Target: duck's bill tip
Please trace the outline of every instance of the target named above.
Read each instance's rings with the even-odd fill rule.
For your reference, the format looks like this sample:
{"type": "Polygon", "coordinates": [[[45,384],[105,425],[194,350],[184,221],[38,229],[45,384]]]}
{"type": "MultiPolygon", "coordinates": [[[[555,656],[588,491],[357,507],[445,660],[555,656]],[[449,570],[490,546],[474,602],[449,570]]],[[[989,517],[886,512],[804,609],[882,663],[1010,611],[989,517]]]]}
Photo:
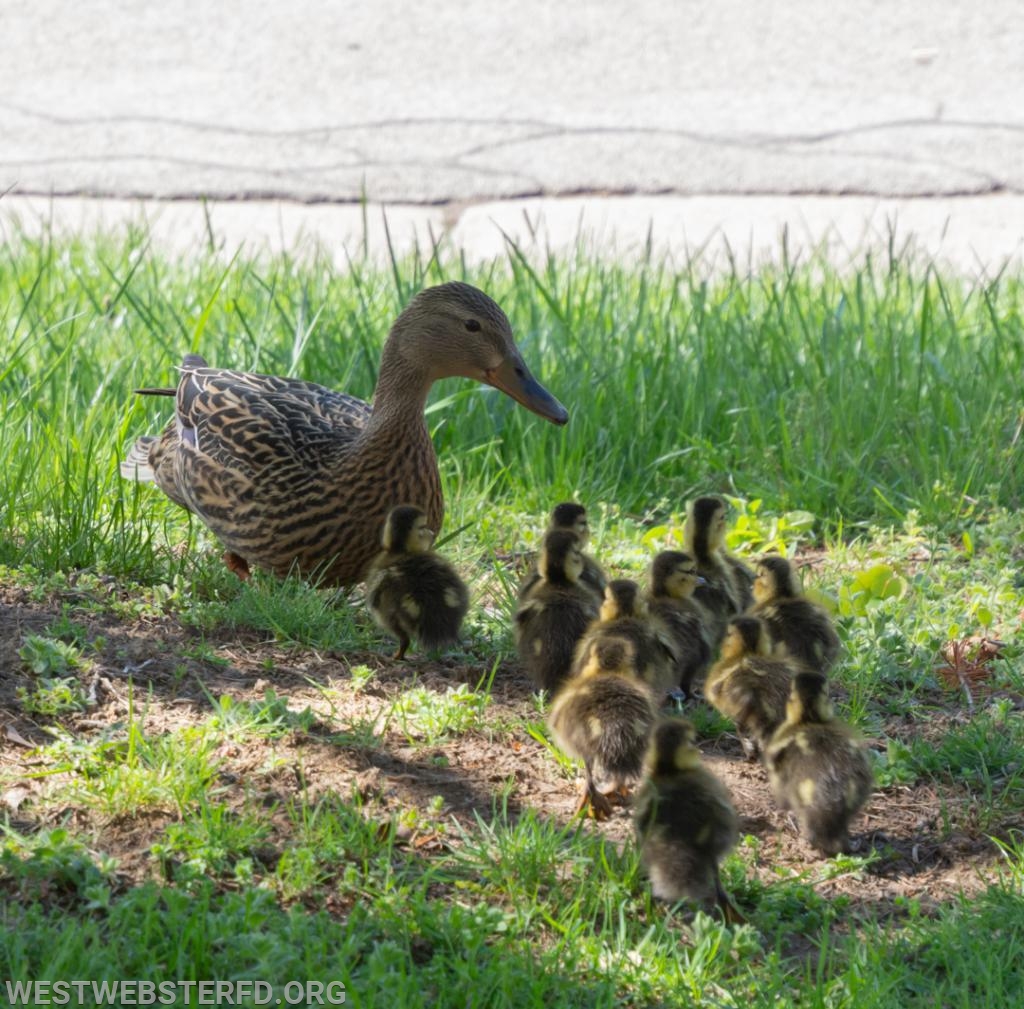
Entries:
{"type": "Polygon", "coordinates": [[[565,425],[569,419],[569,414],[565,407],[533,377],[521,362],[509,362],[485,374],[487,383],[503,392],[521,405],[547,420],[559,426],[565,425]]]}

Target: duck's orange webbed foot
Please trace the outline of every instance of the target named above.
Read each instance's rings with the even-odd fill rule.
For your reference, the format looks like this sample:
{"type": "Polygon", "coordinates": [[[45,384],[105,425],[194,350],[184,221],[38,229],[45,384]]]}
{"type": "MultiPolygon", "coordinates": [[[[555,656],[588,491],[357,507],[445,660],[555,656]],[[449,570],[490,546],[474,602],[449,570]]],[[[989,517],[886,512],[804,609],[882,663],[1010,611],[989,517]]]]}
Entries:
{"type": "Polygon", "coordinates": [[[231,551],[227,551],[223,556],[223,560],[228,569],[234,573],[240,580],[245,581],[249,580],[251,576],[250,568],[247,561],[239,555],[231,551]]]}

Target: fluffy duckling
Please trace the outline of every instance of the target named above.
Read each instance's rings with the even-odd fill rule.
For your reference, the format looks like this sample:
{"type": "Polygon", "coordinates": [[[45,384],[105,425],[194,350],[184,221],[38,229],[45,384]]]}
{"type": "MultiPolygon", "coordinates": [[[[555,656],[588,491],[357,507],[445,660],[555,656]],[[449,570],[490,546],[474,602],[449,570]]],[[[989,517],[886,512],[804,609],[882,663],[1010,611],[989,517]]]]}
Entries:
{"type": "Polygon", "coordinates": [[[834,664],[840,648],[840,641],[829,615],[825,609],[811,602],[804,597],[797,577],[789,561],[781,556],[771,555],[758,559],[753,590],[755,605],[750,613],[765,622],[774,641],[783,643],[791,655],[811,670],[826,671],[834,664]]]}
{"type": "Polygon", "coordinates": [[[636,582],[629,579],[615,579],[607,584],[598,620],[591,625],[578,646],[573,669],[579,669],[591,644],[605,637],[626,637],[633,643],[635,650],[635,672],[656,693],[662,696],[677,685],[677,657],[673,640],[666,626],[658,619],[653,618],[636,582]]]}
{"type": "Polygon", "coordinates": [[[801,672],[794,678],[784,721],[767,745],[765,755],[771,787],[780,805],[794,812],[802,832],[815,847],[829,856],[849,850],[848,823],[870,796],[873,786],[873,775],[867,756],[853,729],[834,716],[828,696],[826,678],[819,673],[801,672]]]}
{"type": "Polygon", "coordinates": [[[598,617],[599,606],[593,592],[581,582],[586,569],[578,533],[557,529],[547,532],[543,542],[536,581],[521,600],[516,612],[514,629],[519,657],[537,689],[553,693],[569,675],[576,646],[591,622],[598,617]]]}
{"type": "Polygon", "coordinates": [[[684,699],[690,696],[694,681],[706,672],[712,660],[712,647],[707,625],[707,613],[693,597],[694,590],[706,581],[697,571],[696,562],[692,556],[682,551],[667,550],[659,553],[652,562],[649,574],[649,609],[653,617],[661,620],[670,633],[675,647],[677,681],[676,686],[684,699]]]}
{"type": "Polygon", "coordinates": [[[425,513],[418,506],[402,505],[390,510],[382,532],[383,549],[372,562],[366,585],[367,605],[375,621],[400,641],[394,658],[403,659],[412,638],[427,650],[454,643],[468,608],[469,599],[467,587],[452,566],[432,550],[435,533],[428,527],[425,513]]]}
{"type": "MultiPolygon", "coordinates": [[[[599,602],[603,596],[607,580],[603,570],[594,558],[584,552],[590,538],[590,530],[586,510],[582,505],[574,502],[564,502],[555,506],[549,517],[548,532],[558,530],[569,531],[577,534],[584,566],[582,574],[578,581],[593,592],[599,602]]],[[[526,575],[519,588],[519,599],[523,599],[541,578],[538,565],[526,575]]]]}
{"type": "Polygon", "coordinates": [[[634,819],[641,859],[647,871],[655,898],[673,902],[689,897],[709,910],[716,904],[730,923],[743,920],[724,893],[719,874],[719,862],[734,846],[738,838],[738,818],[725,785],[702,765],[693,725],[683,718],[660,718],[654,728],[644,762],[645,779],[635,798],[634,819]]]}
{"type": "Polygon", "coordinates": [[[792,677],[799,669],[788,656],[772,649],[772,644],[766,625],[755,617],[735,617],[728,625],[719,660],[710,668],[704,690],[707,700],[720,712],[733,720],[748,759],[756,759],[784,718],[792,677]]]}
{"type": "Polygon", "coordinates": [[[721,641],[730,618],[745,611],[753,601],[752,590],[753,574],[747,566],[727,552],[724,546],[726,530],[726,502],[718,496],[702,496],[691,502],[683,528],[684,548],[696,561],[698,572],[706,581],[695,590],[694,597],[708,612],[713,640],[716,645],[721,641]]]}
{"type": "Polygon", "coordinates": [[[623,795],[629,782],[639,777],[650,732],[657,717],[651,690],[633,674],[636,661],[636,646],[629,638],[609,636],[592,641],[587,645],[578,674],[566,682],[555,698],[547,720],[558,746],[568,754],[584,761],[585,781],[577,812],[590,808],[595,819],[606,819],[612,810],[608,799],[598,788],[599,781],[611,787],[606,795],[623,795]]]}

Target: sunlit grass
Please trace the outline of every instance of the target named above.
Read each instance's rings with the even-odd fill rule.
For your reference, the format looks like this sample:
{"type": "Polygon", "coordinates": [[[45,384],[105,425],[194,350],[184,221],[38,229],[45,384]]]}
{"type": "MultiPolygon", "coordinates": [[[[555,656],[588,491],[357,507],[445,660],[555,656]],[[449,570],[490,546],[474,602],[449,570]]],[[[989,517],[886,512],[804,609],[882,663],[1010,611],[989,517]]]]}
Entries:
{"type": "MultiPolygon", "coordinates": [[[[0,973],[6,978],[338,978],[356,1005],[634,1006],[696,1004],[731,1006],[1009,1005],[1020,987],[1022,863],[1018,827],[1024,745],[1014,700],[1024,688],[1019,637],[1024,590],[1020,569],[1021,273],[980,283],[940,274],[903,253],[838,272],[815,256],[750,273],[644,259],[621,266],[587,255],[533,262],[517,254],[468,270],[456,256],[333,273],[325,259],[218,259],[201,250],[176,261],[151,251],[141,230],[125,237],[53,242],[15,235],[0,258],[0,583],[63,616],[14,644],[39,696],[18,713],[42,722],[56,741],[32,753],[33,812],[52,821],[34,832],[8,825],[0,842],[0,973]],[[355,790],[310,788],[317,745],[383,755],[394,743],[443,767],[433,747],[471,735],[540,748],[569,789],[577,767],[548,743],[541,702],[518,718],[493,713],[497,666],[510,651],[517,560],[534,548],[550,503],[575,496],[590,506],[594,551],[613,572],[639,578],[653,552],[677,539],[688,497],[715,489],[733,502],[730,546],[740,551],[825,547],[803,580],[833,606],[844,648],[831,678],[840,713],[874,741],[880,789],[930,782],[941,788],[943,830],[969,825],[1000,836],[1006,867],[978,896],[948,899],[934,909],[897,899],[885,918],[819,890],[838,875],[863,873],[875,855],[834,859],[766,881],[751,869],[772,857],[748,836],[722,868],[726,885],[750,919],[738,929],[652,901],[631,841],[611,843],[597,829],[507,809],[516,781],[494,782],[494,807],[457,822],[438,800],[383,816],[355,790]],[[86,660],[104,650],[82,623],[87,615],[134,621],[176,620],[191,632],[176,658],[219,670],[230,663],[213,644],[215,632],[238,626],[294,651],[390,651],[351,595],[259,576],[244,585],[224,570],[214,538],[154,490],[121,481],[116,464],[134,436],[166,423],[167,402],[135,398],[135,386],[171,385],[183,353],[201,351],[212,363],[304,377],[369,398],[388,325],[420,286],[459,276],[482,286],[507,309],[528,363],[573,414],[564,431],[549,426],[491,390],[453,379],[437,387],[429,412],[449,505],[444,549],[470,582],[474,602],[455,661],[481,672],[475,685],[390,684],[367,664],[350,670],[362,707],[340,713],[333,685],[311,706],[270,688],[255,702],[208,689],[204,714],[186,727],[147,729],[141,667],[133,667],[127,711],[97,733],[68,730],[96,683],[86,660]],[[936,672],[947,641],[984,633],[1006,642],[972,704],[936,672]],[[125,879],[103,849],[104,826],[146,820],[146,879],[125,879]],[[251,762],[237,779],[229,756],[244,747],[251,762]]],[[[732,725],[708,708],[693,713],[701,738],[716,742],[732,725]]],[[[0,793],[23,785],[0,767],[0,793]]]]}
{"type": "MultiPolygon", "coordinates": [[[[507,309],[530,366],[571,409],[571,425],[558,431],[491,390],[456,379],[440,383],[430,416],[448,493],[451,529],[480,518],[485,501],[501,500],[526,513],[544,509],[551,499],[573,496],[655,518],[678,512],[693,493],[714,488],[761,500],[776,514],[799,508],[814,516],[818,534],[870,521],[898,522],[914,507],[928,524],[952,530],[982,504],[1020,504],[1021,276],[1009,273],[984,284],[941,275],[906,256],[837,272],[822,259],[712,275],[699,261],[676,267],[649,259],[619,267],[584,254],[534,265],[516,252],[486,268],[467,269],[457,258],[403,261],[391,273],[360,265],[340,277],[319,260],[235,258],[229,265],[201,250],[184,260],[163,259],[139,233],[120,239],[53,241],[17,236],[5,248],[0,280],[0,472],[0,562],[45,567],[99,567],[154,581],[181,577],[183,561],[167,548],[195,535],[183,513],[151,490],[121,481],[116,464],[134,435],[163,425],[168,405],[132,396],[135,386],[172,384],[182,355],[198,349],[214,364],[301,376],[368,398],[372,393],[381,345],[391,322],[417,287],[457,276],[481,284],[507,309]]],[[[508,528],[504,538],[515,545],[520,530],[508,528]]]]}

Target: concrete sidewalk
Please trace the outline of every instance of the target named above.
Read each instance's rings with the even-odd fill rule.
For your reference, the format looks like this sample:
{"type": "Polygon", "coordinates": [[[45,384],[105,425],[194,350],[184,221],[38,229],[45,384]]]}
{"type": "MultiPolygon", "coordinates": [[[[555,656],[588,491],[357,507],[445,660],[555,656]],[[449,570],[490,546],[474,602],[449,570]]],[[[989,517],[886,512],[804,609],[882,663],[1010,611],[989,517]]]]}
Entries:
{"type": "Polygon", "coordinates": [[[868,251],[884,259],[891,245],[969,276],[990,277],[1005,265],[1024,262],[1024,196],[997,195],[935,199],[882,199],[867,197],[577,197],[513,200],[442,206],[308,205],[287,201],[148,201],[65,198],[8,197],[0,201],[0,240],[22,231],[32,236],[45,230],[66,234],[114,231],[142,223],[153,246],[173,255],[188,255],[212,245],[226,260],[242,249],[245,254],[280,253],[325,255],[339,271],[364,254],[384,264],[392,248],[401,255],[418,247],[425,258],[437,240],[475,263],[507,255],[507,237],[528,253],[571,252],[577,248],[628,264],[650,248],[655,257],[668,256],[680,264],[698,254],[709,272],[728,266],[731,256],[743,266],[782,259],[784,234],[790,256],[805,256],[816,249],[838,266],[860,261],[868,251]]]}
{"type": "MultiPolygon", "coordinates": [[[[359,209],[314,214],[292,204],[386,203],[400,238],[445,230],[480,256],[501,245],[501,231],[539,210],[557,246],[577,230],[582,197],[586,227],[604,243],[631,246],[653,225],[671,250],[702,244],[719,229],[740,248],[787,223],[792,239],[811,241],[834,225],[842,244],[896,216],[930,247],[947,221],[955,237],[945,242],[953,260],[996,262],[1020,249],[1024,187],[1024,20],[1018,0],[992,0],[969,6],[933,0],[806,5],[795,0],[686,2],[462,4],[451,0],[357,3],[181,0],[172,7],[129,0],[94,0],[71,6],[56,0],[13,0],[3,15],[0,69],[0,191],[3,216],[32,220],[36,211],[20,196],[108,198],[90,215],[136,215],[131,199],[264,200],[246,211],[216,205],[225,236],[282,233],[298,226],[327,238],[360,236],[359,209]]],[[[169,205],[158,218],[191,220],[196,212],[169,205]]],[[[59,220],[82,214],[77,204],[51,205],[59,220]]]]}

